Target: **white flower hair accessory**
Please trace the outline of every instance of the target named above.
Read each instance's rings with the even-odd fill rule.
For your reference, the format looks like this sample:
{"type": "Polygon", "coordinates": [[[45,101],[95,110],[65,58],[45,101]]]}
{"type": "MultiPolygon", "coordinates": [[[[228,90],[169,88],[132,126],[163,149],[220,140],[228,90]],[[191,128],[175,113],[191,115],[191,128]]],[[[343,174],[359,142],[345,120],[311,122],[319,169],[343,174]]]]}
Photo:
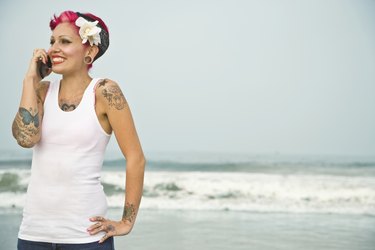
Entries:
{"type": "Polygon", "coordinates": [[[101,39],[99,33],[100,33],[102,29],[97,26],[98,22],[98,21],[91,22],[82,17],[78,17],[78,18],[75,23],[79,28],[80,26],[79,33],[79,34],[82,40],[82,44],[85,44],[88,40],[90,44],[91,45],[98,45],[101,43],[101,39]]]}

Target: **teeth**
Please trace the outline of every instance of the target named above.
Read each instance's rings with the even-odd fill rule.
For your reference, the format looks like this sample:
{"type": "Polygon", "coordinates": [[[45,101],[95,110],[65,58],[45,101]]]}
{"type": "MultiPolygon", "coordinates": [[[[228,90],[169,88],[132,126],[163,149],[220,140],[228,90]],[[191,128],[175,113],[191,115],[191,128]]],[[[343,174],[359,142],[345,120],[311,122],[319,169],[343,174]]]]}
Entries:
{"type": "Polygon", "coordinates": [[[60,57],[56,57],[51,60],[54,62],[63,62],[64,60],[64,59],[60,57]]]}

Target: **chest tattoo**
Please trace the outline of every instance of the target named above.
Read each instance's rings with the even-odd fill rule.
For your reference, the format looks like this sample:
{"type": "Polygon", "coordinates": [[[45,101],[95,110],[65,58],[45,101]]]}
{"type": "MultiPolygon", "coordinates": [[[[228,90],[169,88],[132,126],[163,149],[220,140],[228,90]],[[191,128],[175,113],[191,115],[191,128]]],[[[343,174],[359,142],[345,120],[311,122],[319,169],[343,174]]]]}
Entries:
{"type": "Polygon", "coordinates": [[[61,109],[62,110],[67,112],[75,110],[78,106],[80,102],[80,100],[68,101],[70,100],[60,99],[59,101],[59,105],[61,109]]]}

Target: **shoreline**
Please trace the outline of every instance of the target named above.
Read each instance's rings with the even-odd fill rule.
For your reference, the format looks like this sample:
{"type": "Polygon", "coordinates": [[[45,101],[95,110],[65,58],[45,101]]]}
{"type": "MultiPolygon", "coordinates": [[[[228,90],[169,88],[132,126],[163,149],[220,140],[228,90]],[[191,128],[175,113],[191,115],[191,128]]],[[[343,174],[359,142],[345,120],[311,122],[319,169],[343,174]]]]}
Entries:
{"type": "MultiPolygon", "coordinates": [[[[205,211],[183,210],[152,210],[147,209],[139,211],[136,224],[133,230],[129,235],[121,237],[115,237],[115,246],[117,250],[122,249],[133,250],[138,249],[150,250],[155,249],[193,249],[197,250],[210,249],[219,249],[246,250],[251,247],[258,250],[295,250],[299,249],[310,250],[322,249],[329,250],[372,250],[375,243],[375,217],[366,215],[311,214],[267,213],[258,213],[231,211],[205,211]]],[[[17,234],[22,215],[19,209],[10,213],[0,212],[0,219],[7,230],[3,230],[0,234],[1,244],[5,249],[16,249],[17,234]]],[[[114,220],[121,217],[122,209],[110,208],[108,212],[108,218],[114,220]]]]}

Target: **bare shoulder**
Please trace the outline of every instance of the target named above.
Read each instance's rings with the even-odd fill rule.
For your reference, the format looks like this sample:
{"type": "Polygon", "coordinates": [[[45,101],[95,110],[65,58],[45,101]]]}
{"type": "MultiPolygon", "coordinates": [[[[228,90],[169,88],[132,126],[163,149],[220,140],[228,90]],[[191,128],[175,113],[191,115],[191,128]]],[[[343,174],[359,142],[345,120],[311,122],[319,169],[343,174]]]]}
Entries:
{"type": "Polygon", "coordinates": [[[127,102],[123,93],[119,85],[114,81],[110,79],[102,79],[97,83],[96,90],[96,97],[99,102],[103,103],[106,107],[110,109],[121,110],[127,107],[127,102]]]}
{"type": "Polygon", "coordinates": [[[37,85],[36,90],[35,89],[38,99],[38,103],[40,100],[43,104],[46,97],[47,92],[50,85],[50,82],[48,81],[42,81],[37,85]]]}

